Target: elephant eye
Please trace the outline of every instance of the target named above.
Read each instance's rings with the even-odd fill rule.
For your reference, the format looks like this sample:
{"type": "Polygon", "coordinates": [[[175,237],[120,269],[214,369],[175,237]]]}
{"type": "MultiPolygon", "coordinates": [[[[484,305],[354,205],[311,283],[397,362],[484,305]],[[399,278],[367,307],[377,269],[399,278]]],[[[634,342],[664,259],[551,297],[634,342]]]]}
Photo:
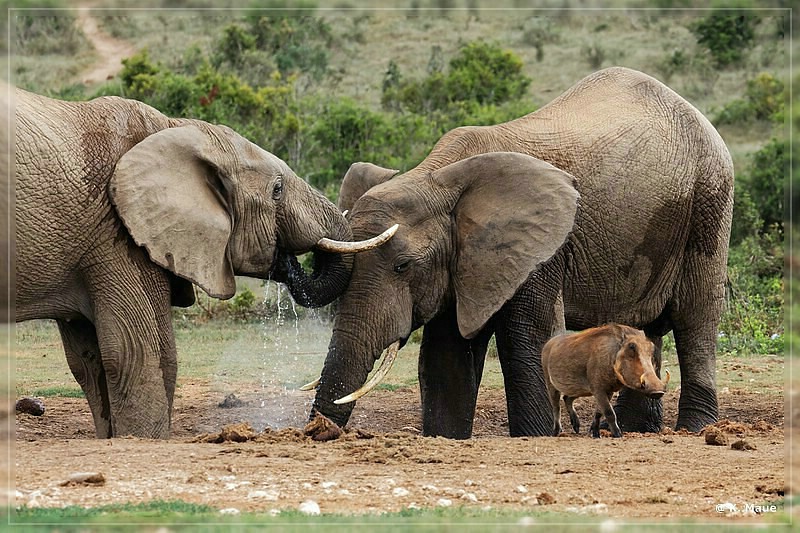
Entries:
{"type": "Polygon", "coordinates": [[[276,181],[273,187],[272,196],[273,200],[277,201],[281,199],[283,191],[282,177],[279,176],[276,181]]]}
{"type": "Polygon", "coordinates": [[[394,272],[399,273],[405,272],[411,265],[412,261],[409,259],[401,259],[396,262],[393,268],[394,272]]]}

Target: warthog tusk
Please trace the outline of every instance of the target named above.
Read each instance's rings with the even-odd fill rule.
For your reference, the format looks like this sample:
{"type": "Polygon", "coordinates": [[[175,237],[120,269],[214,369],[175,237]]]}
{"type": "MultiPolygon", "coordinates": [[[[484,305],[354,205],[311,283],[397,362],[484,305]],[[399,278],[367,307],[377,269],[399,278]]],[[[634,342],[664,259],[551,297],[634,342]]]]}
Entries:
{"type": "Polygon", "coordinates": [[[316,248],[324,251],[336,253],[357,253],[377,248],[389,240],[396,232],[399,226],[397,223],[379,235],[363,241],[355,241],[353,242],[333,240],[328,238],[322,238],[316,243],[316,248]]]}
{"type": "Polygon", "coordinates": [[[666,377],[666,379],[664,383],[665,391],[670,379],[670,374],[669,370],[665,369],[666,377]]]}
{"type": "Polygon", "coordinates": [[[640,383],[642,387],[645,387],[646,384],[645,379],[645,374],[643,373],[640,377],[640,383]]]}
{"type": "Polygon", "coordinates": [[[399,341],[397,341],[388,348],[386,353],[380,366],[373,376],[360,388],[354,392],[344,397],[334,401],[333,403],[338,405],[355,401],[369,392],[377,385],[379,384],[389,371],[395,360],[399,349],[399,341]]]}
{"type": "Polygon", "coordinates": [[[300,387],[299,390],[303,391],[307,391],[312,390],[318,386],[320,382],[320,378],[317,378],[317,379],[300,387]]]}

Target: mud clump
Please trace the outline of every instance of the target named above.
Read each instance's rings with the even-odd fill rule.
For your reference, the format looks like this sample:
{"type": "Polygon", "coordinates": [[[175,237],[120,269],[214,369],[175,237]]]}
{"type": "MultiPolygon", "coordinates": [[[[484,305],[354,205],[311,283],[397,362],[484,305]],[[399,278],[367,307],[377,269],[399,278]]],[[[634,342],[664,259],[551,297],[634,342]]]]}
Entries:
{"type": "Polygon", "coordinates": [[[42,416],[46,410],[42,400],[35,398],[25,397],[17,401],[15,407],[15,411],[35,416],[42,416]]]}
{"type": "Polygon", "coordinates": [[[71,474],[68,479],[60,483],[60,486],[83,485],[104,485],[106,481],[105,475],[100,472],[82,472],[71,474]]]}
{"type": "Polygon", "coordinates": [[[306,436],[310,436],[315,441],[319,441],[323,442],[338,439],[342,434],[341,428],[329,419],[323,415],[319,414],[303,428],[303,432],[306,436]]]}
{"type": "Polygon", "coordinates": [[[709,445],[722,446],[726,446],[728,443],[728,439],[724,431],[714,426],[707,426],[703,432],[705,439],[705,443],[709,445]]]}
{"type": "Polygon", "coordinates": [[[248,422],[241,423],[228,425],[223,427],[220,433],[204,434],[200,435],[193,440],[193,442],[213,443],[234,442],[245,442],[253,439],[258,435],[248,422]]]}
{"type": "Polygon", "coordinates": [[[741,439],[736,441],[731,444],[731,448],[735,450],[746,451],[750,450],[754,450],[757,448],[752,444],[743,439],[741,439]]]}

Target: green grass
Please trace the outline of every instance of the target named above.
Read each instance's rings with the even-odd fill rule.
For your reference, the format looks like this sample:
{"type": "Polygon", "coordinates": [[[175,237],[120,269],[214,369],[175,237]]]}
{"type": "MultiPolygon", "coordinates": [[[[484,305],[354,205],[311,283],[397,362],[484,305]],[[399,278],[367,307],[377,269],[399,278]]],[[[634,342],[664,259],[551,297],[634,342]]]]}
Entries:
{"type": "MultiPolygon", "coordinates": [[[[212,507],[176,501],[154,501],[142,504],[120,504],[89,508],[76,507],[33,509],[22,507],[8,516],[8,523],[17,531],[50,531],[56,525],[59,531],[129,531],[134,526],[157,525],[185,526],[187,530],[202,526],[202,531],[212,532],[236,530],[255,531],[268,526],[270,531],[294,531],[316,526],[324,526],[326,532],[348,532],[354,529],[389,529],[393,531],[457,531],[466,527],[470,530],[516,531],[525,526],[547,526],[552,532],[575,531],[575,527],[604,526],[619,531],[636,531],[647,525],[648,530],[671,532],[683,531],[703,523],[698,521],[684,521],[667,525],[649,524],[645,521],[625,521],[603,517],[590,518],[537,511],[480,510],[466,507],[455,507],[418,510],[410,509],[395,513],[353,516],[334,514],[308,516],[296,511],[285,511],[275,516],[264,513],[246,513],[230,516],[222,515],[212,507]]],[[[764,523],[763,531],[784,530],[789,518],[782,513],[773,517],[773,523],[764,523]]],[[[714,527],[715,531],[739,531],[738,523],[714,527]]]]}
{"type": "Polygon", "coordinates": [[[76,387],[52,386],[53,387],[38,388],[33,390],[29,395],[36,397],[56,397],[79,398],[84,398],[85,396],[82,390],[76,387]]]}

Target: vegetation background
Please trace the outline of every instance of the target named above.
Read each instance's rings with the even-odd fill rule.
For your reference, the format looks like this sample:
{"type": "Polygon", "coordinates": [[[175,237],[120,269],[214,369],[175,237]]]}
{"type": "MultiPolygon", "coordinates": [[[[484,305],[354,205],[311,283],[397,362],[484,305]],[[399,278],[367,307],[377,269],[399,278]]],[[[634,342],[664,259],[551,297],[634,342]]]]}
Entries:
{"type": "MultiPolygon", "coordinates": [[[[793,234],[785,216],[800,194],[799,175],[790,169],[791,156],[798,153],[798,141],[790,142],[790,127],[800,125],[800,111],[791,109],[790,13],[784,0],[767,5],[740,0],[732,7],[707,8],[691,0],[659,0],[652,4],[599,5],[589,1],[546,2],[544,8],[528,9],[520,2],[485,5],[479,0],[413,0],[355,5],[344,0],[324,3],[274,1],[257,5],[232,1],[172,0],[163,3],[122,0],[93,11],[102,31],[133,44],[137,52],[124,60],[120,75],[100,83],[85,83],[79,77],[97,54],[76,23],[78,5],[57,0],[38,2],[0,2],[12,21],[1,24],[9,78],[20,87],[63,99],[86,99],[105,94],[137,98],[172,116],[194,117],[228,125],[285,160],[301,175],[335,201],[341,177],[353,161],[368,161],[403,171],[417,165],[443,133],[459,125],[499,123],[538,109],[588,73],[616,64],[644,71],[665,82],[701,110],[716,125],[733,154],[736,170],[735,212],[730,254],[727,307],[718,342],[722,353],[782,353],[786,345],[784,318],[787,282],[783,268],[797,263],[785,250],[793,234]]],[[[247,284],[232,301],[221,303],[202,298],[196,308],[175,312],[190,322],[212,318],[256,320],[270,304],[255,295],[259,288],[247,284]]]]}

